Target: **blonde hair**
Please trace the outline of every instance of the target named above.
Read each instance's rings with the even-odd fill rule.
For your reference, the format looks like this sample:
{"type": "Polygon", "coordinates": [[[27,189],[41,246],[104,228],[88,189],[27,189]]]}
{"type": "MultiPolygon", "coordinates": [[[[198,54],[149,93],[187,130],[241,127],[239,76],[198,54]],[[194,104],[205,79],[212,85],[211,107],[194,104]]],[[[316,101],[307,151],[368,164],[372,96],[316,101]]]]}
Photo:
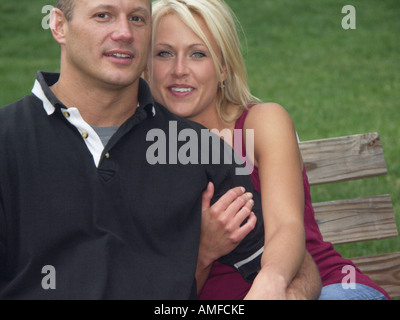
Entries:
{"type": "MultiPolygon", "coordinates": [[[[224,121],[229,123],[238,119],[244,109],[250,104],[259,102],[260,100],[251,94],[247,81],[246,69],[241,51],[239,38],[237,27],[239,24],[234,14],[223,0],[157,0],[153,2],[153,30],[155,30],[161,18],[169,14],[177,14],[182,21],[205,43],[211,53],[217,71],[219,75],[220,84],[217,94],[217,111],[220,118],[224,121]],[[218,45],[221,51],[222,57],[222,63],[220,62],[209,41],[195,19],[194,15],[200,16],[204,21],[218,45]],[[228,108],[232,104],[240,107],[239,112],[233,115],[228,108]],[[226,72],[226,79],[223,83],[222,73],[226,72]]],[[[153,39],[152,43],[154,43],[154,31],[153,34],[153,39]]]]}

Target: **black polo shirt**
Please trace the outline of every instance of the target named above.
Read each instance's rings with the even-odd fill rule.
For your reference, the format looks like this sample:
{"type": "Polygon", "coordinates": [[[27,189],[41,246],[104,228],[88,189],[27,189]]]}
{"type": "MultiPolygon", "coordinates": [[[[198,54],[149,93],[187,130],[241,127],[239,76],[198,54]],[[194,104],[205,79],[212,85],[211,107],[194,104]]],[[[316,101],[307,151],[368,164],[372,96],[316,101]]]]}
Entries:
{"type": "MultiPolygon", "coordinates": [[[[236,175],[234,165],[212,163],[208,164],[154,164],[150,163],[148,150],[154,147],[155,140],[149,139],[148,133],[155,129],[166,134],[166,141],[176,144],[177,150],[184,145],[184,141],[171,142],[170,137],[171,122],[180,131],[188,129],[198,133],[204,128],[197,124],[178,117],[154,102],[145,81],[140,81],[139,96],[139,107],[134,115],[123,124],[104,147],[96,133],[80,116],[76,108],[67,108],[54,96],[49,87],[58,80],[59,74],[39,73],[32,94],[0,110],[0,298],[7,299],[185,299],[196,297],[194,276],[198,251],[201,213],[201,195],[210,180],[214,182],[217,197],[233,186],[243,185],[248,190],[253,190],[249,177],[236,175]]],[[[247,240],[225,260],[232,265],[257,251],[263,243],[262,222],[247,240]]],[[[203,147],[199,144],[199,158],[203,147]]]]}

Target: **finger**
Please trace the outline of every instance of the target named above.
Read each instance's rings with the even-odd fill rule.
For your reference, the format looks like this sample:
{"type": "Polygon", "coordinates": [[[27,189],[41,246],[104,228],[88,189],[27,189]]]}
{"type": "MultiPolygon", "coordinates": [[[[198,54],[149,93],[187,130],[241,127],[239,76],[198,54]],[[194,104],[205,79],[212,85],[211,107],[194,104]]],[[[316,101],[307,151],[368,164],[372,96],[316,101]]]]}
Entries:
{"type": "Polygon", "coordinates": [[[236,187],[227,191],[224,195],[220,197],[216,203],[213,206],[216,211],[219,212],[225,211],[237,198],[241,196],[245,193],[245,189],[242,187],[236,187]]]}
{"type": "Polygon", "coordinates": [[[239,228],[236,232],[234,236],[235,237],[234,240],[238,242],[240,242],[255,228],[257,220],[257,218],[253,211],[252,213],[251,211],[249,218],[244,225],[239,228]]]}
{"type": "Polygon", "coordinates": [[[209,182],[207,186],[207,189],[203,192],[202,197],[202,211],[209,209],[211,200],[213,196],[214,192],[214,186],[212,182],[209,182]]]}
{"type": "MultiPolygon", "coordinates": [[[[253,198],[253,194],[249,192],[248,192],[237,198],[230,204],[226,210],[227,218],[230,219],[231,219],[237,215],[237,214],[248,202],[250,200],[253,198]]],[[[251,207],[250,210],[251,212],[251,207]]]]}
{"type": "Polygon", "coordinates": [[[252,212],[253,207],[254,205],[254,201],[253,199],[249,199],[246,203],[237,213],[233,218],[232,221],[237,227],[240,227],[243,223],[250,215],[252,212]]]}
{"type": "Polygon", "coordinates": [[[251,215],[253,206],[254,206],[254,201],[253,199],[249,199],[239,210],[235,210],[233,216],[230,216],[226,215],[225,218],[227,220],[225,230],[233,234],[242,226],[247,218],[251,215]]]}

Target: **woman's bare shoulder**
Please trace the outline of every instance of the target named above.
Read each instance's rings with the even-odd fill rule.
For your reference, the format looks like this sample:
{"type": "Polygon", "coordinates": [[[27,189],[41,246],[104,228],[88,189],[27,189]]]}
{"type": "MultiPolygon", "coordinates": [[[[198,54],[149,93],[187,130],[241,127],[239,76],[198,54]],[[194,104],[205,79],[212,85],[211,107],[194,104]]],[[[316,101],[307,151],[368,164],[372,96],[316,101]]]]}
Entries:
{"type": "Polygon", "coordinates": [[[290,115],[284,107],[277,103],[269,102],[271,103],[263,103],[257,104],[253,106],[249,109],[248,114],[246,118],[246,127],[251,128],[253,127],[266,126],[266,125],[274,127],[279,126],[286,123],[288,125],[292,126],[293,122],[290,115]]]}

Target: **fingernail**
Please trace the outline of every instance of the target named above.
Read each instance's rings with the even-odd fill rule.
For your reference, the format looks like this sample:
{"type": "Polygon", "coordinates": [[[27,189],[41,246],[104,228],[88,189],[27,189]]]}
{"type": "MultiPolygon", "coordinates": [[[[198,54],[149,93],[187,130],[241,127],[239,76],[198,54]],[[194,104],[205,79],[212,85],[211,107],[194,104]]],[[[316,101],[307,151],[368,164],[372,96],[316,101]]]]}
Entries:
{"type": "Polygon", "coordinates": [[[253,194],[249,192],[245,194],[247,195],[249,199],[253,198],[253,194]]]}

